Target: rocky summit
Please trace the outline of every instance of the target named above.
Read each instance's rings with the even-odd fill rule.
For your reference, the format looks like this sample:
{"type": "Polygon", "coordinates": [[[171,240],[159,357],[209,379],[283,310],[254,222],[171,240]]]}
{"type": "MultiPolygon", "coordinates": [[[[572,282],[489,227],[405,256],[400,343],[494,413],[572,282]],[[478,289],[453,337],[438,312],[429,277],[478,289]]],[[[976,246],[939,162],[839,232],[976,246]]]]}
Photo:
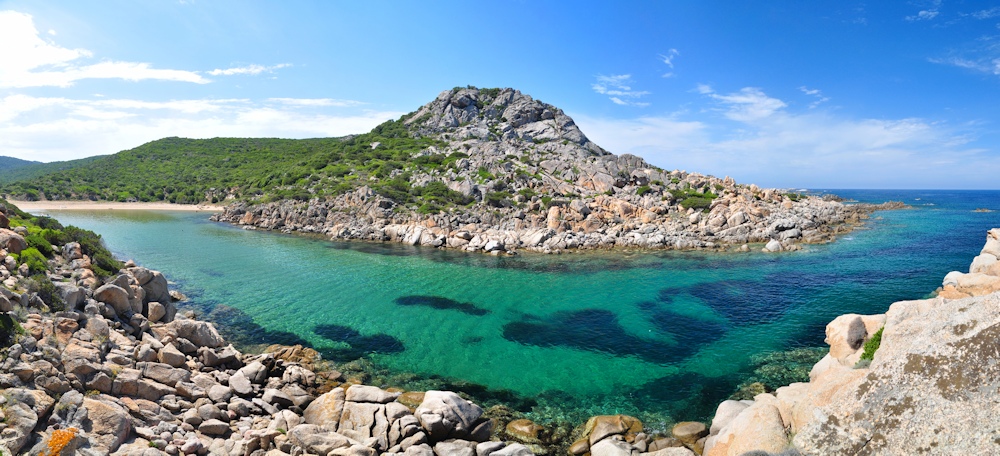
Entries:
{"type": "MultiPolygon", "coordinates": [[[[428,146],[412,153],[407,159],[422,166],[402,166],[389,172],[391,186],[371,175],[344,193],[301,200],[287,199],[265,203],[236,202],[214,219],[262,229],[323,234],[330,238],[381,241],[495,253],[512,253],[519,249],[543,252],[622,247],[657,249],[708,249],[759,243],[769,252],[799,248],[797,244],[827,242],[873,209],[866,205],[853,205],[772,189],[764,189],[702,174],[659,169],[636,156],[611,154],[592,142],[562,110],[512,89],[479,89],[469,87],[449,90],[392,126],[404,136],[434,140],[428,146]]],[[[376,153],[387,145],[374,141],[366,146],[376,153]]]]}

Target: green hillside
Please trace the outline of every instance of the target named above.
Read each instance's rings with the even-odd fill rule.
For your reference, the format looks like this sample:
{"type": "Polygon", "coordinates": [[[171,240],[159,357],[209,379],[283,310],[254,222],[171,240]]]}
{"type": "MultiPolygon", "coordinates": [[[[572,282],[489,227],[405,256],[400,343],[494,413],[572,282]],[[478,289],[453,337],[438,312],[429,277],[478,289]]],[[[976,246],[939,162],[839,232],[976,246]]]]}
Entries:
{"type": "MultiPolygon", "coordinates": [[[[24,161],[22,164],[16,164],[12,167],[5,167],[0,164],[0,185],[7,184],[12,182],[36,179],[42,176],[56,172],[75,168],[86,165],[98,159],[104,158],[104,156],[99,156],[69,161],[45,163],[24,161]]],[[[9,157],[0,157],[0,159],[5,158],[9,157]]]]}
{"type": "Polygon", "coordinates": [[[385,122],[367,134],[342,138],[303,139],[220,138],[206,139],[165,138],[113,155],[101,157],[67,169],[41,173],[5,183],[0,179],[0,192],[15,198],[30,200],[45,199],[55,200],[80,199],[119,201],[166,201],[184,204],[219,201],[229,197],[267,201],[287,198],[304,200],[312,197],[340,194],[363,184],[392,194],[395,180],[388,177],[393,170],[416,166],[436,166],[445,160],[444,156],[412,160],[412,155],[439,142],[424,138],[413,138],[401,121],[385,122]]]}
{"type": "Polygon", "coordinates": [[[0,156],[0,171],[12,170],[25,167],[34,164],[38,164],[38,162],[24,160],[12,157],[0,156]]]}

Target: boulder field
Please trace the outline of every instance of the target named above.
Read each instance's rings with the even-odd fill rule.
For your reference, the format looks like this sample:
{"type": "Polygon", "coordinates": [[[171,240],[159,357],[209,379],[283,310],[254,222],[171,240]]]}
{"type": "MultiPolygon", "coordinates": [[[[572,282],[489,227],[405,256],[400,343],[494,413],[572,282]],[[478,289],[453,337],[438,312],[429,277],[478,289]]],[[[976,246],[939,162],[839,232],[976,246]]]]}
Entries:
{"type": "Polygon", "coordinates": [[[524,209],[472,207],[457,213],[425,215],[396,211],[395,204],[366,187],[329,199],[315,199],[305,202],[288,200],[263,204],[233,203],[211,219],[250,228],[295,233],[320,234],[332,240],[355,240],[394,243],[497,254],[514,254],[519,249],[544,253],[558,253],[563,251],[624,248],[672,250],[718,249],[737,248],[748,252],[750,243],[762,244],[764,252],[799,250],[801,244],[830,242],[839,234],[846,233],[876,210],[902,208],[900,203],[847,205],[814,197],[793,201],[778,191],[736,186],[733,182],[699,175],[677,174],[696,182],[718,182],[719,187],[730,189],[713,201],[709,211],[686,209],[670,201],[652,197],[598,195],[587,198],[555,200],[546,209],[540,201],[524,201],[524,209]]]}

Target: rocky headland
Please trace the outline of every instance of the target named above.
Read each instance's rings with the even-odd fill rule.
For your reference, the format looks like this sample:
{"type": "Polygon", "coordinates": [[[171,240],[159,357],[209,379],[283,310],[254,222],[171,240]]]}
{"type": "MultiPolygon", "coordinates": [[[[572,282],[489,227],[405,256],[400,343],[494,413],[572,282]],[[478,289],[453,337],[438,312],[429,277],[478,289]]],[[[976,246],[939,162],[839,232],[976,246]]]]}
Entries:
{"type": "MultiPolygon", "coordinates": [[[[412,153],[408,160],[426,165],[392,170],[390,186],[370,176],[345,193],[302,200],[288,199],[263,203],[234,202],[212,219],[254,228],[320,234],[332,239],[378,241],[495,253],[513,253],[519,249],[548,253],[576,249],[636,248],[653,249],[714,249],[763,244],[766,251],[795,250],[799,244],[829,242],[877,209],[895,208],[901,205],[844,204],[828,199],[737,183],[732,179],[657,168],[636,155],[613,155],[588,139],[564,111],[512,89],[478,89],[469,87],[444,91],[433,101],[400,120],[403,134],[433,140],[433,145],[412,153]],[[398,195],[419,194],[419,199],[407,202],[398,195]]],[[[364,145],[376,152],[387,146],[374,142],[364,145]]]]}

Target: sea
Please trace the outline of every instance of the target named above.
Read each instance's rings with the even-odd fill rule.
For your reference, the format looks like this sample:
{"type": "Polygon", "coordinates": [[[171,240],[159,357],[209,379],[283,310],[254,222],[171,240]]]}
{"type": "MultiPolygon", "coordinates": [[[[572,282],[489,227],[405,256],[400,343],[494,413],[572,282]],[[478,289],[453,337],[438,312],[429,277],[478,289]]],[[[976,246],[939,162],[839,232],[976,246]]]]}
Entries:
{"type": "Polygon", "coordinates": [[[863,226],[829,244],[805,246],[802,251],[771,254],[741,253],[601,251],[550,255],[523,253],[509,258],[390,244],[335,242],[315,237],[249,230],[209,221],[209,213],[128,211],[46,211],[62,223],[98,231],[115,256],[161,272],[190,299],[181,306],[218,323],[227,337],[248,351],[273,343],[307,345],[317,350],[346,376],[378,386],[412,390],[445,389],[461,391],[488,407],[500,404],[541,423],[580,423],[591,415],[623,413],[639,417],[651,429],[667,429],[674,421],[709,420],[720,401],[806,379],[809,368],[824,354],[825,325],[841,313],[883,314],[894,301],[929,298],[950,270],[965,271],[984,243],[986,231],[1000,224],[1000,191],[846,190],[810,190],[861,202],[903,201],[910,208],[876,212],[863,226]]]}

